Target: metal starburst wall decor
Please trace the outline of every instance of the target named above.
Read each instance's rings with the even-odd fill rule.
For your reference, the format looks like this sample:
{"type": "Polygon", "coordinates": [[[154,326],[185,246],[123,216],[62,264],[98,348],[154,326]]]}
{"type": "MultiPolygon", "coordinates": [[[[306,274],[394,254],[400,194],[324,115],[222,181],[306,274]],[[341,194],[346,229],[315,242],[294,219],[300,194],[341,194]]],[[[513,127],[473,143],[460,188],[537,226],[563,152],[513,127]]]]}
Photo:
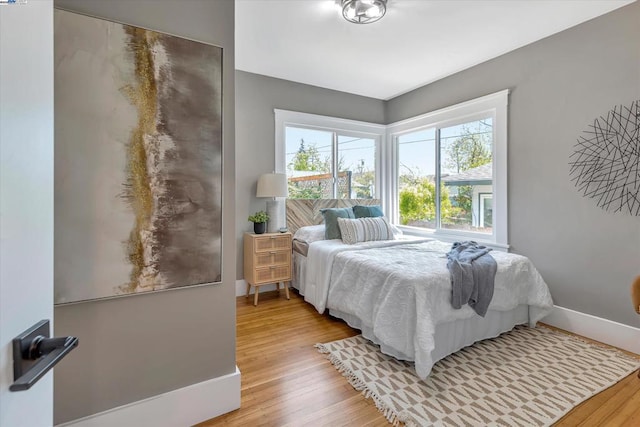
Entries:
{"type": "Polygon", "coordinates": [[[570,178],[583,196],[594,199],[599,207],[607,211],[628,213],[635,216],[640,216],[640,100],[635,100],[628,106],[617,106],[605,116],[595,119],[592,125],[579,138],[570,157],[570,178]]]}

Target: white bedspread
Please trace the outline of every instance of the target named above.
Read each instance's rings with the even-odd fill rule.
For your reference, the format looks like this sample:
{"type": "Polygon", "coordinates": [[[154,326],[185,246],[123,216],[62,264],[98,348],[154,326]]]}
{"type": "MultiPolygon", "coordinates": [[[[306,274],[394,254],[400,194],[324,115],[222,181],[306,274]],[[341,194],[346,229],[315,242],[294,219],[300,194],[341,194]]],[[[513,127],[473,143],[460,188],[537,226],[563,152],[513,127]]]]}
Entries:
{"type": "MultiPolygon", "coordinates": [[[[434,335],[436,325],[458,319],[477,317],[478,321],[483,321],[471,308],[465,305],[459,310],[452,309],[450,301],[451,289],[449,272],[446,267],[446,252],[450,251],[451,244],[433,240],[419,243],[408,241],[368,242],[358,245],[345,245],[339,240],[314,242],[309,249],[307,267],[305,300],[311,302],[321,314],[327,308],[358,317],[363,326],[372,330],[378,342],[393,350],[391,355],[415,361],[417,374],[422,378],[426,378],[430,372],[433,364],[431,353],[434,347],[434,335]]],[[[489,310],[508,311],[522,304],[529,305],[529,322],[532,326],[551,311],[552,300],[547,286],[533,265],[525,256],[494,251],[490,253],[498,263],[494,294],[489,310]]]]}
{"type": "Polygon", "coordinates": [[[305,297],[305,301],[309,302],[317,309],[319,313],[323,313],[327,307],[327,300],[333,262],[336,255],[342,252],[349,251],[360,251],[366,249],[386,247],[407,244],[408,242],[413,243],[432,241],[434,239],[426,238],[424,239],[404,239],[388,241],[378,241],[362,242],[351,245],[344,244],[340,239],[317,241],[310,243],[307,255],[307,260],[306,275],[300,289],[300,293],[305,297]]]}

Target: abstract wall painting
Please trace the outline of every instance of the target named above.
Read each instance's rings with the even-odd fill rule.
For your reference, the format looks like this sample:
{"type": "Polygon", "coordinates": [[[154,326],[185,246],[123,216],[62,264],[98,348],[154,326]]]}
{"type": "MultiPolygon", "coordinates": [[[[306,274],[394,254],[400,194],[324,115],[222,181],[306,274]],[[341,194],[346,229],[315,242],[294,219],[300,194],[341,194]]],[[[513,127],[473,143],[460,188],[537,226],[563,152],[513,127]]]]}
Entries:
{"type": "Polygon", "coordinates": [[[54,272],[55,303],[59,304],[221,282],[222,214],[222,48],[182,38],[56,9],[55,14],[55,249],[54,272]]]}
{"type": "Polygon", "coordinates": [[[594,199],[598,207],[607,211],[624,213],[640,217],[640,100],[635,100],[628,106],[616,106],[604,116],[595,119],[593,124],[579,138],[570,157],[570,177],[583,196],[594,199]]]}

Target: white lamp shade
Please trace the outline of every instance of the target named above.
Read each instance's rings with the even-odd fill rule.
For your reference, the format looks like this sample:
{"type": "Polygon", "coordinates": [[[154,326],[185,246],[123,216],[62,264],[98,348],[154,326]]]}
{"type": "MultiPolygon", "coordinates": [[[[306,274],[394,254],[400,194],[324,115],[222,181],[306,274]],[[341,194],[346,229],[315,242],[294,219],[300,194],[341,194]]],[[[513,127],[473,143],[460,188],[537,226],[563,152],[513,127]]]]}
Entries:
{"type": "Polygon", "coordinates": [[[280,173],[261,174],[257,184],[257,188],[256,197],[287,197],[288,193],[287,180],[286,174],[280,173]]]}

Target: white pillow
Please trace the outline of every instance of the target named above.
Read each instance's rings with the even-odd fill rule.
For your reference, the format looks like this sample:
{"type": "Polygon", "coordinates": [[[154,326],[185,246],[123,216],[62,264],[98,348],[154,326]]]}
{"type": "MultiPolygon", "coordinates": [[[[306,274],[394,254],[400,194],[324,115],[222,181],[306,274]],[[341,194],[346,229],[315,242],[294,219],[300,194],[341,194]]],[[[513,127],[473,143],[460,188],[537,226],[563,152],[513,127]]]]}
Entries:
{"type": "Polygon", "coordinates": [[[399,237],[403,235],[403,234],[402,230],[397,227],[397,226],[393,224],[389,224],[389,225],[391,228],[393,233],[394,239],[398,239],[399,237]]]}
{"type": "Polygon", "coordinates": [[[385,217],[366,217],[362,218],[354,219],[337,218],[343,242],[347,244],[351,244],[368,241],[389,240],[394,240],[394,234],[392,229],[385,217]]]}
{"type": "Polygon", "coordinates": [[[306,226],[299,228],[294,234],[293,239],[309,244],[313,242],[321,240],[325,240],[325,224],[319,224],[321,225],[306,226]]]}

